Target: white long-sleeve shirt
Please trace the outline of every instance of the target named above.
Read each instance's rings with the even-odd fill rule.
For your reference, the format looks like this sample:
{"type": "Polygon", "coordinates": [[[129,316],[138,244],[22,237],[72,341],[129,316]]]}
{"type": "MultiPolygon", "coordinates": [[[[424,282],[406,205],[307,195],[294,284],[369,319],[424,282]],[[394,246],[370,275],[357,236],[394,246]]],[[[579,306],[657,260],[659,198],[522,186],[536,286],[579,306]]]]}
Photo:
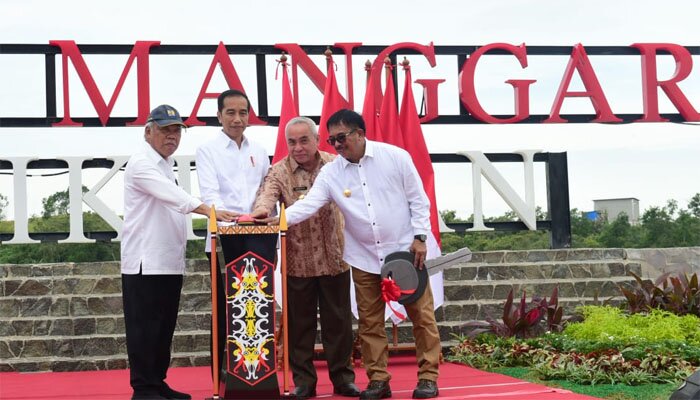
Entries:
{"type": "Polygon", "coordinates": [[[173,171],[174,159],[164,159],[149,144],[145,143],[143,149],[131,157],[125,170],[124,187],[124,221],[121,245],[121,273],[126,274],[138,274],[140,265],[143,275],[183,274],[185,269],[185,250],[187,231],[185,215],[201,205],[202,201],[192,196],[177,185],[173,171]]]}
{"type": "MultiPolygon", "coordinates": [[[[251,214],[257,191],[267,173],[270,166],[269,157],[263,147],[244,136],[240,148],[222,130],[215,138],[200,146],[196,152],[196,163],[200,192],[203,202],[209,206],[214,205],[217,210],[225,210],[245,214],[251,214]]],[[[211,251],[211,243],[209,231],[207,232],[206,251],[211,251]]]]}
{"type": "Polygon", "coordinates": [[[345,221],[345,238],[344,261],[356,268],[378,275],[385,256],[396,251],[408,251],[415,234],[430,234],[430,203],[423,189],[421,181],[409,154],[396,146],[367,140],[364,156],[355,164],[342,157],[338,157],[332,162],[323,167],[307,196],[287,209],[287,222],[293,225],[310,217],[321,207],[331,201],[335,202],[343,214],[345,221]]]}

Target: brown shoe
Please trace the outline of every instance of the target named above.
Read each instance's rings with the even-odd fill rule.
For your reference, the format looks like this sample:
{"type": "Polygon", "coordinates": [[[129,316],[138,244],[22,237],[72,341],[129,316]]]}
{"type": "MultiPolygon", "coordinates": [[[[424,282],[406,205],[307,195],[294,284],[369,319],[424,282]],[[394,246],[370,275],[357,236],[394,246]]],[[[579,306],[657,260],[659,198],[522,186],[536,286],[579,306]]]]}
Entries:
{"type": "Polygon", "coordinates": [[[417,399],[434,398],[439,395],[439,391],[436,382],[431,380],[425,379],[419,379],[418,383],[413,393],[412,398],[417,399]]]}
{"type": "Polygon", "coordinates": [[[360,400],[368,400],[390,398],[392,395],[390,387],[388,381],[383,381],[371,380],[366,389],[360,393],[360,400]]]}

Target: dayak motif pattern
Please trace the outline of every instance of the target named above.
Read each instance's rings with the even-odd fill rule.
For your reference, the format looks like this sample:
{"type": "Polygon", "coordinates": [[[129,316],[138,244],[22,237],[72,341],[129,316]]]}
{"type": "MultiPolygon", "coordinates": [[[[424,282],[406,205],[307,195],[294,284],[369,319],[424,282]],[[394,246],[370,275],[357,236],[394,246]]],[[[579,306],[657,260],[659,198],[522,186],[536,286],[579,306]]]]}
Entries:
{"type": "Polygon", "coordinates": [[[244,234],[273,234],[279,232],[279,225],[231,225],[229,226],[219,226],[217,229],[217,233],[221,235],[244,234]]]}
{"type": "Polygon", "coordinates": [[[226,295],[230,318],[227,322],[227,344],[228,356],[227,371],[252,386],[261,381],[274,372],[275,349],[274,336],[275,316],[273,282],[273,265],[266,260],[252,252],[248,252],[227,265],[227,271],[226,278],[227,282],[226,295]]]}

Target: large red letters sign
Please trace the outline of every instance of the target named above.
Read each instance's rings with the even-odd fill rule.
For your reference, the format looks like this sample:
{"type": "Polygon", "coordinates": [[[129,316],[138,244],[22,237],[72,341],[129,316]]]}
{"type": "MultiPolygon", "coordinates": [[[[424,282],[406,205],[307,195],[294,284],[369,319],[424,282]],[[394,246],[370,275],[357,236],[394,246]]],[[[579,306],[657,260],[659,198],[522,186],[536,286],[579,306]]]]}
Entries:
{"type": "MultiPolygon", "coordinates": [[[[56,40],[48,42],[53,46],[59,47],[62,55],[63,103],[64,116],[55,126],[83,126],[71,119],[68,71],[69,61],[73,65],[102,124],[106,125],[127,76],[135,61],[137,66],[137,118],[126,125],[144,125],[150,109],[149,57],[151,48],[161,45],[159,41],[136,41],[108,104],[102,95],[75,41],[56,40]]],[[[659,115],[658,91],[660,87],[686,121],[700,121],[700,115],[679,87],[679,83],[690,75],[693,65],[692,57],[689,51],[681,45],[662,43],[635,43],[630,46],[638,49],[641,55],[642,87],[644,113],[639,122],[662,122],[667,121],[659,115]],[[676,71],[670,79],[660,81],[657,75],[656,60],[659,53],[670,53],[676,64],[676,71]]],[[[513,87],[514,97],[514,113],[512,117],[496,117],[488,113],[482,106],[476,93],[475,72],[479,59],[490,51],[495,50],[512,54],[524,70],[528,67],[527,48],[524,43],[518,46],[504,43],[493,43],[479,48],[473,52],[462,66],[458,82],[461,102],[469,113],[475,118],[486,123],[516,123],[529,118],[529,87],[537,82],[529,79],[508,79],[504,81],[513,87]]],[[[621,122],[611,108],[583,45],[578,44],[574,46],[547,119],[543,122],[556,123],[568,122],[559,115],[564,101],[570,97],[588,97],[597,116],[592,122],[621,122]],[[585,91],[570,91],[569,86],[576,71],[584,85],[585,91]]],[[[207,91],[217,65],[222,73],[229,87],[245,91],[244,86],[236,70],[225,45],[220,41],[186,124],[191,126],[204,125],[197,117],[203,99],[215,99],[219,93],[207,91]]],[[[298,105],[299,100],[298,69],[302,70],[320,92],[324,91],[326,75],[297,43],[281,43],[274,46],[291,55],[294,98],[298,105]]],[[[374,104],[382,104],[381,76],[384,59],[391,54],[406,50],[415,51],[425,57],[431,67],[437,66],[434,44],[423,45],[406,41],[383,48],[371,64],[374,86],[370,89],[376,98],[374,104]]],[[[438,117],[438,87],[445,79],[419,79],[415,82],[424,88],[425,114],[420,122],[426,123],[438,117]]],[[[347,97],[343,99],[348,108],[354,108],[353,76],[352,71],[353,50],[363,44],[355,42],[333,44],[345,56],[347,97]]],[[[266,124],[252,110],[250,117],[250,124],[266,124]]]]}

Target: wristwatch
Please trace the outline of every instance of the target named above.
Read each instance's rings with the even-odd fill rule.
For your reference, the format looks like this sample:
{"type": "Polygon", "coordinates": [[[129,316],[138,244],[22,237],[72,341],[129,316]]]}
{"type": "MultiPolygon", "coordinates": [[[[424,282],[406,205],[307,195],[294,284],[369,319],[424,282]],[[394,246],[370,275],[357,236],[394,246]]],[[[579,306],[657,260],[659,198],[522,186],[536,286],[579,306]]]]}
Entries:
{"type": "Polygon", "coordinates": [[[419,240],[421,242],[426,242],[427,238],[427,235],[423,234],[417,234],[419,235],[415,235],[414,238],[415,240],[419,240]]]}

